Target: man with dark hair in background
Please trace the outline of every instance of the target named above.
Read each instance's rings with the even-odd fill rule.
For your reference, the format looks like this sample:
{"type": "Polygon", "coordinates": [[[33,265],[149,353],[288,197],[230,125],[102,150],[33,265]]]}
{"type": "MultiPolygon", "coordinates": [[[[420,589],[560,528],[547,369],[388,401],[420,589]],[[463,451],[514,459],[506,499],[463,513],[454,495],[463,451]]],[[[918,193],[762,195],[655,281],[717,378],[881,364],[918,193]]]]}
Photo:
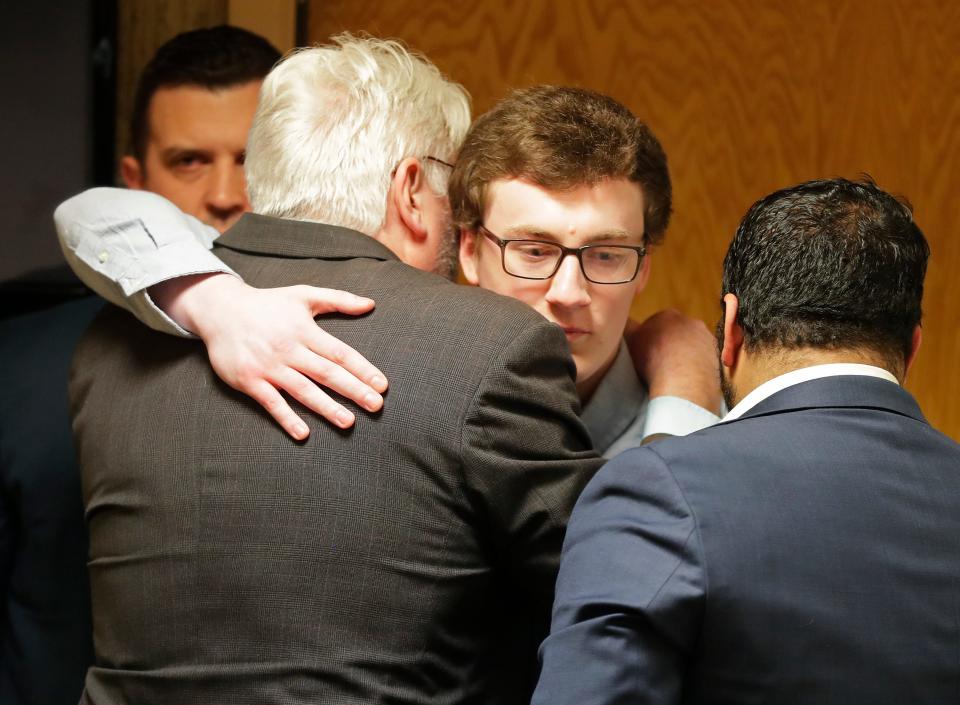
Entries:
{"type": "MultiPolygon", "coordinates": [[[[66,402],[67,371],[75,342],[103,303],[98,297],[86,297],[42,311],[0,322],[0,385],[5,391],[0,404],[0,585],[3,593],[0,620],[0,700],[4,705],[77,702],[85,673],[93,659],[87,570],[87,541],[78,475],[66,402]]],[[[128,186],[160,193],[186,211],[223,230],[248,208],[242,167],[246,136],[253,118],[260,82],[281,55],[265,39],[241,29],[223,26],[182,33],[161,46],[140,78],[131,131],[132,155],[122,158],[121,173],[128,186]]],[[[128,278],[136,267],[125,266],[128,278]]]]}
{"type": "Polygon", "coordinates": [[[723,316],[719,329],[723,381],[731,411],[719,426],[623,454],[603,468],[585,490],[574,511],[564,547],[551,633],[541,649],[543,668],[534,703],[713,703],[882,704],[954,702],[960,680],[957,576],[960,572],[960,446],[928,425],[912,397],[900,386],[919,348],[922,291],[929,249],[908,208],[871,183],[838,180],[810,182],[774,193],[755,204],[742,221],[723,264],[723,316]]]}
{"type": "Polygon", "coordinates": [[[138,82],[131,119],[130,152],[120,162],[122,178],[129,188],[158,192],[184,211],[223,232],[249,208],[243,166],[247,137],[256,108],[259,89],[264,77],[281,56],[266,39],[243,29],[224,25],[181,33],[160,47],[143,71],[138,82]]]}

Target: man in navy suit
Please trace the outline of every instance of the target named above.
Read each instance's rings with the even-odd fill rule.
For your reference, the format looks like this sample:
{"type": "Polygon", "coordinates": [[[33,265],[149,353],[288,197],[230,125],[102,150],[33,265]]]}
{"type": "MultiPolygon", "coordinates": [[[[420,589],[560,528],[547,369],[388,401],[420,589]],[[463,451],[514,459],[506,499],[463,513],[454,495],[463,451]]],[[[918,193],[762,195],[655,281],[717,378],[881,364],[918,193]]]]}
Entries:
{"type": "Polygon", "coordinates": [[[730,413],[719,426],[628,452],[606,465],[587,487],[574,512],[563,551],[551,635],[541,647],[543,667],[534,703],[698,703],[885,704],[958,702],[960,680],[960,446],[929,426],[911,395],[900,386],[919,347],[922,289],[929,249],[908,208],[870,182],[814,181],[772,194],[754,205],[741,223],[724,261],[722,322],[718,328],[723,379],[730,413]]]}

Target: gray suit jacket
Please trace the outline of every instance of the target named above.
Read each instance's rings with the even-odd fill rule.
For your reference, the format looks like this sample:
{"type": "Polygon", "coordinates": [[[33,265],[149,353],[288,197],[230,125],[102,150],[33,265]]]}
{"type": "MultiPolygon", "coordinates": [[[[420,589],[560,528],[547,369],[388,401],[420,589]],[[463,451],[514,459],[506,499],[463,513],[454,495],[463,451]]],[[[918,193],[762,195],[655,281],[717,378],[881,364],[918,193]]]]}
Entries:
{"type": "Polygon", "coordinates": [[[341,228],[248,215],[218,241],[215,252],[250,283],[262,287],[312,282],[375,298],[376,310],[364,318],[323,317],[322,326],[376,362],[392,382],[381,414],[357,410],[356,428],[343,432],[313,418],[309,442],[291,441],[258,406],[215,379],[198,344],[152,333],[118,310],[106,311],[79,346],[71,389],[90,535],[90,565],[97,664],[88,675],[84,702],[415,703],[522,702],[530,696],[536,639],[545,633],[566,519],[582,487],[599,465],[577,413],[572,364],[561,332],[523,304],[408,268],[370,237],[341,228]]]}
{"type": "Polygon", "coordinates": [[[538,705],[644,704],[894,705],[959,702],[960,686],[960,446],[927,425],[912,397],[893,382],[849,375],[809,381],[777,392],[735,420],[682,438],[666,440],[619,456],[600,471],[584,492],[574,512],[564,549],[551,634],[542,648],[543,670],[534,701],[538,705]]]}

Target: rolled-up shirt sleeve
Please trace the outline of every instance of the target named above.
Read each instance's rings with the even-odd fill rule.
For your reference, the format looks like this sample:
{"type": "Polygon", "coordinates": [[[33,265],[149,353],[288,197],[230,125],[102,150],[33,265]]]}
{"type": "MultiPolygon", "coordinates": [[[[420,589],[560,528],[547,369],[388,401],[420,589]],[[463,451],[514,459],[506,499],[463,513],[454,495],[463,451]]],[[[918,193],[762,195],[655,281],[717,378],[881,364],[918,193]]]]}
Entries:
{"type": "Polygon", "coordinates": [[[69,199],[56,208],[54,219],[61,247],[69,265],[84,283],[109,301],[129,311],[145,324],[162,332],[187,337],[193,337],[155,305],[147,291],[150,286],[182,276],[214,272],[236,274],[209,250],[219,234],[217,230],[182,212],[168,200],[152,192],[115,188],[93,188],[69,199]]]}

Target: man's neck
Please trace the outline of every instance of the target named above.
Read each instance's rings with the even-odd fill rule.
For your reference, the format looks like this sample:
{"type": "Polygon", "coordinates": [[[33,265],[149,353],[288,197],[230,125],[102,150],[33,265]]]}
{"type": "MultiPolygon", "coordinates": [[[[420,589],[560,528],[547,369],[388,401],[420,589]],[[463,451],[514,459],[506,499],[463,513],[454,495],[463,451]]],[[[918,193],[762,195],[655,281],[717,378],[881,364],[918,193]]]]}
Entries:
{"type": "Polygon", "coordinates": [[[868,365],[889,371],[902,384],[904,376],[903,366],[896,368],[891,366],[889,359],[876,351],[856,349],[829,350],[808,348],[795,350],[779,350],[773,352],[741,350],[740,358],[731,379],[734,390],[734,404],[738,403],[749,393],[766,382],[789,372],[818,365],[833,364],[855,364],[868,365]]]}
{"type": "Polygon", "coordinates": [[[612,366],[619,352],[619,345],[609,358],[590,378],[576,381],[576,390],[582,406],[584,406],[588,403],[608,372],[612,366]]]}

